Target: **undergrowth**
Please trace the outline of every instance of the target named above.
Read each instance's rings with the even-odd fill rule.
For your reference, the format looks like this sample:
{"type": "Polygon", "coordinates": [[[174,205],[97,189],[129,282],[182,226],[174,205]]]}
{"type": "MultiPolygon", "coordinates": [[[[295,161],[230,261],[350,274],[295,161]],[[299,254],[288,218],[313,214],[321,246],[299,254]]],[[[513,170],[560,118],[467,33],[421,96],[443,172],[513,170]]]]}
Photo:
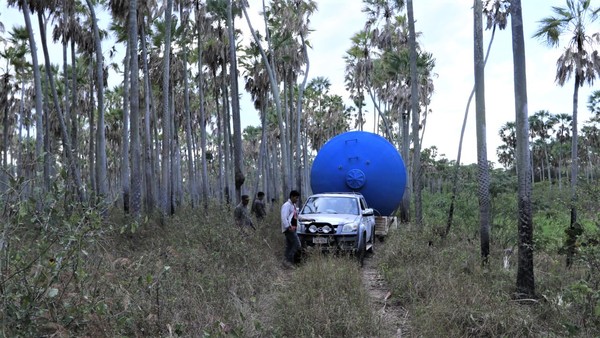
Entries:
{"type": "Polygon", "coordinates": [[[27,217],[35,206],[24,203],[13,217],[16,222],[10,229],[9,239],[2,260],[2,290],[1,336],[10,337],[52,336],[57,337],[83,336],[126,337],[225,337],[356,337],[375,336],[378,328],[375,317],[371,315],[367,295],[361,284],[360,268],[355,260],[343,257],[323,257],[313,254],[295,270],[282,270],[284,237],[281,233],[278,213],[274,212],[263,222],[257,223],[257,230],[241,229],[234,225],[231,208],[212,205],[206,213],[201,210],[183,210],[163,223],[158,215],[137,222],[117,211],[102,216],[91,210],[72,211],[69,217],[58,208],[47,208],[45,216],[27,217]]]}
{"type": "MultiPolygon", "coordinates": [[[[270,213],[265,221],[257,224],[257,231],[243,230],[233,225],[232,208],[211,204],[208,209],[182,210],[164,220],[157,214],[137,221],[119,211],[61,205],[63,198],[49,195],[41,202],[4,200],[1,217],[3,228],[0,249],[1,294],[0,337],[70,337],[74,336],[123,337],[383,337],[393,329],[374,312],[361,279],[361,268],[353,258],[312,254],[295,269],[282,270],[284,237],[281,233],[278,211],[270,213]]],[[[575,263],[567,270],[560,250],[566,236],[565,198],[553,189],[534,193],[534,220],[536,299],[514,300],[517,267],[515,200],[509,193],[500,192],[494,197],[490,264],[485,267],[480,266],[476,203],[473,196],[458,196],[455,226],[444,240],[439,236],[444,227],[444,199],[426,195],[425,225],[419,229],[402,225],[385,239],[385,245],[375,247],[374,259],[392,292],[390,304],[403,307],[409,315],[406,336],[425,337],[485,337],[508,336],[581,337],[600,336],[600,237],[597,205],[586,201],[597,201],[600,195],[597,187],[582,191],[580,218],[585,232],[577,241],[575,263]]]]}
{"type": "MultiPolygon", "coordinates": [[[[517,300],[513,297],[516,281],[517,253],[508,256],[510,266],[505,269],[503,259],[506,253],[503,246],[492,245],[490,263],[486,268],[480,265],[478,242],[465,237],[452,234],[444,240],[428,229],[417,229],[409,227],[393,232],[387,239],[385,249],[379,252],[379,267],[393,292],[393,301],[410,313],[411,332],[416,336],[432,337],[436,336],[459,337],[519,337],[524,336],[563,337],[567,336],[586,337],[600,336],[600,291],[598,282],[600,262],[600,251],[597,245],[589,246],[579,251],[576,267],[565,269],[564,259],[555,253],[536,252],[535,271],[538,298],[529,300],[517,300]]],[[[597,238],[597,234],[590,234],[591,237],[597,238]]]]}

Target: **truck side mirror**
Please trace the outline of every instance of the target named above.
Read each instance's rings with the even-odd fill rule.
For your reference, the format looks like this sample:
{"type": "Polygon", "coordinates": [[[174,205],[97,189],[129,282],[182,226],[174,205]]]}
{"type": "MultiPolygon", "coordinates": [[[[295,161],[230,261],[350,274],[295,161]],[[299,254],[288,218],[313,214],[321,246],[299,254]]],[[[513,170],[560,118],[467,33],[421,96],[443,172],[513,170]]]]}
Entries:
{"type": "Polygon", "coordinates": [[[363,216],[373,216],[374,214],[374,210],[371,208],[367,208],[363,210],[362,213],[363,216]]]}

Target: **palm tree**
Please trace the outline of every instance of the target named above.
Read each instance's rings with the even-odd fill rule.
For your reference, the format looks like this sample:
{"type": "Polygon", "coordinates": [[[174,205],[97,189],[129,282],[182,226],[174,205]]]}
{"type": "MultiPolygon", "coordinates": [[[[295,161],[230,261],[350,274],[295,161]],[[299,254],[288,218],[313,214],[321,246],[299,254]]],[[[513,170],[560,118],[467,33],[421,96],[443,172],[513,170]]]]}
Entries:
{"type": "Polygon", "coordinates": [[[86,2],[90,11],[94,36],[94,42],[96,54],[96,83],[98,107],[98,112],[96,154],[96,180],[98,188],[97,192],[101,201],[108,194],[107,177],[106,140],[105,133],[104,110],[103,102],[104,94],[104,80],[103,63],[102,46],[94,6],[91,0],[86,0],[86,2]]]}
{"type": "Polygon", "coordinates": [[[574,75],[573,107],[571,159],[571,219],[568,233],[569,233],[566,265],[571,266],[574,253],[577,234],[581,232],[581,227],[577,220],[577,195],[578,157],[578,97],[579,89],[586,81],[590,86],[600,73],[600,56],[596,47],[598,39],[588,34],[586,30],[595,20],[600,9],[592,9],[590,0],[566,0],[566,7],[553,7],[554,16],[546,17],[541,20],[539,29],[535,32],[534,37],[545,39],[548,45],[554,47],[559,45],[563,36],[568,35],[568,41],[564,53],[558,58],[556,80],[561,87],[574,75]]]}
{"type": "Polygon", "coordinates": [[[509,168],[514,166],[514,160],[516,156],[516,126],[515,122],[510,121],[501,126],[499,130],[498,134],[503,143],[499,148],[498,154],[499,156],[499,162],[504,165],[505,168],[509,168]],[[500,148],[502,151],[502,156],[500,156],[500,148]]]}
{"type": "Polygon", "coordinates": [[[419,93],[419,83],[417,75],[417,48],[413,4],[413,0],[407,0],[407,9],[409,33],[409,53],[411,93],[412,130],[413,134],[413,186],[415,206],[415,220],[417,225],[422,225],[422,202],[421,191],[422,187],[421,176],[421,154],[419,134],[420,120],[419,93]]]}
{"type": "MultiPolygon", "coordinates": [[[[71,138],[69,134],[61,107],[59,103],[58,95],[54,80],[54,75],[51,69],[51,64],[47,45],[46,28],[46,19],[43,13],[45,9],[44,7],[37,8],[38,22],[41,38],[42,48],[46,64],[45,62],[46,77],[48,81],[54,105],[56,110],[60,128],[60,131],[68,168],[68,172],[71,178],[71,183],[74,187],[77,193],[80,204],[84,202],[88,199],[87,198],[81,183],[81,178],[78,166],[71,145],[71,138]]],[[[53,4],[44,4],[48,6],[53,4]]]]}
{"type": "Polygon", "coordinates": [[[200,6],[200,1],[196,0],[195,4],[196,18],[196,24],[198,47],[197,45],[198,55],[198,86],[200,117],[200,130],[202,159],[202,197],[204,209],[207,210],[208,206],[208,194],[209,196],[208,186],[207,149],[206,141],[207,141],[206,121],[207,121],[205,108],[204,89],[203,56],[204,32],[208,30],[206,26],[208,22],[204,17],[206,13],[204,6],[200,6]]]}
{"type": "Polygon", "coordinates": [[[283,167],[282,174],[282,192],[284,196],[289,189],[290,183],[290,177],[288,167],[290,163],[289,144],[286,137],[287,131],[284,124],[283,110],[280,95],[280,88],[276,78],[275,67],[262,46],[260,39],[251,22],[248,14],[246,6],[242,5],[243,12],[250,31],[257,46],[258,47],[269,76],[270,86],[275,104],[277,115],[280,135],[279,139],[280,141],[283,167]]]}
{"type": "Polygon", "coordinates": [[[482,265],[488,265],[490,230],[490,207],[491,201],[489,188],[490,184],[489,168],[487,153],[485,109],[484,67],[482,23],[482,4],[481,0],[475,0],[474,7],[474,51],[476,98],[477,151],[479,184],[478,192],[479,198],[480,234],[482,265]]]}
{"type": "MultiPolygon", "coordinates": [[[[19,0],[8,0],[7,2],[9,6],[18,5],[23,13],[25,24],[29,37],[29,43],[30,47],[34,79],[35,96],[36,126],[36,144],[35,148],[36,168],[36,172],[39,173],[43,172],[43,164],[41,160],[43,153],[43,99],[41,77],[37,54],[37,48],[32,26],[31,21],[31,16],[29,6],[25,1],[19,0]]],[[[44,182],[43,187],[46,187],[49,182],[44,182]]],[[[40,202],[37,207],[41,207],[40,202]]]]}
{"type": "Polygon", "coordinates": [[[344,58],[346,63],[345,72],[345,78],[346,88],[350,93],[350,97],[358,109],[358,114],[357,125],[359,130],[363,130],[364,119],[363,118],[363,110],[365,98],[364,92],[367,82],[366,78],[368,71],[368,31],[362,30],[354,35],[351,39],[353,43],[350,49],[347,50],[344,58]]]}
{"type": "Polygon", "coordinates": [[[123,206],[124,213],[130,213],[131,171],[129,158],[130,146],[129,138],[130,118],[130,84],[131,50],[131,38],[128,33],[123,27],[127,27],[129,11],[128,2],[116,0],[110,0],[109,5],[113,20],[112,28],[117,32],[117,38],[118,42],[127,41],[125,52],[123,70],[122,113],[122,128],[121,157],[120,161],[121,165],[120,170],[121,195],[123,206]]]}
{"type": "Polygon", "coordinates": [[[533,256],[533,232],[531,190],[531,182],[528,177],[531,169],[529,158],[528,129],[527,92],[525,51],[521,5],[520,0],[513,0],[511,4],[511,21],[513,48],[515,105],[516,121],[518,194],[518,232],[519,236],[518,257],[518,267],[516,285],[516,296],[520,299],[535,297],[535,286],[533,256]]]}
{"type": "Polygon", "coordinates": [[[236,201],[241,201],[241,188],[245,180],[242,158],[243,158],[242,147],[242,139],[239,101],[238,90],[238,78],[235,36],[234,31],[233,0],[227,0],[227,19],[229,46],[229,57],[231,89],[231,104],[233,123],[234,145],[234,167],[235,177],[236,201]]]}
{"type": "MultiPolygon", "coordinates": [[[[492,28],[491,37],[487,49],[484,61],[484,67],[487,62],[495,36],[496,28],[497,27],[502,30],[505,29],[507,22],[509,2],[506,0],[486,0],[483,12],[487,19],[486,29],[492,28]]],[[[447,236],[450,230],[452,224],[454,212],[454,208],[458,186],[458,172],[460,167],[462,151],[462,147],[470,105],[476,89],[475,83],[467,101],[459,142],[457,157],[454,167],[452,192],[446,227],[443,237],[447,236]]]]}
{"type": "Polygon", "coordinates": [[[531,135],[540,139],[543,149],[542,149],[546,163],[548,179],[551,183],[552,178],[551,175],[551,169],[550,160],[547,147],[547,142],[550,136],[549,134],[555,124],[555,120],[549,112],[545,110],[542,110],[537,112],[533,115],[529,117],[530,131],[531,135]]]}
{"type": "Polygon", "coordinates": [[[590,112],[596,116],[600,116],[600,90],[594,90],[588,99],[588,106],[587,106],[590,112]]]}
{"type": "Polygon", "coordinates": [[[165,13],[165,35],[164,44],[162,89],[163,119],[162,170],[162,191],[161,189],[162,213],[163,217],[171,214],[173,206],[172,204],[171,165],[172,156],[171,149],[171,141],[172,135],[171,131],[172,119],[169,101],[170,83],[170,64],[171,42],[171,28],[172,16],[173,0],[167,0],[167,5],[165,13]]]}
{"type": "Polygon", "coordinates": [[[557,148],[558,156],[558,172],[559,190],[562,190],[562,165],[564,162],[563,155],[565,148],[567,148],[566,144],[571,138],[571,134],[572,116],[568,114],[557,114],[556,117],[556,126],[555,135],[557,142],[554,147],[557,148]]]}

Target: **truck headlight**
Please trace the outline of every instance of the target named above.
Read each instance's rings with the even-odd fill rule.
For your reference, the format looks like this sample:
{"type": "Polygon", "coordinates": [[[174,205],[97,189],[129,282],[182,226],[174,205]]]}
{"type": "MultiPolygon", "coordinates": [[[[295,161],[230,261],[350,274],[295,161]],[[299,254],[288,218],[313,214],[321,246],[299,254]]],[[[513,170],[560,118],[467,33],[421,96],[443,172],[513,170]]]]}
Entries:
{"type": "Polygon", "coordinates": [[[343,232],[356,232],[358,228],[358,224],[353,222],[351,223],[347,223],[343,225],[342,233],[343,232]]]}

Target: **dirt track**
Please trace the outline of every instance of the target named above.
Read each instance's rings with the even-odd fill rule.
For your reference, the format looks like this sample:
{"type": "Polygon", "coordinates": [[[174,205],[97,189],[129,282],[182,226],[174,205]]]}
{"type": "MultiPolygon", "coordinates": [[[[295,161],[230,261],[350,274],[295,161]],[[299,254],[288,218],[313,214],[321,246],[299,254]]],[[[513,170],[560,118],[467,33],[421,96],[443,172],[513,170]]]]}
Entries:
{"type": "MultiPolygon", "coordinates": [[[[376,267],[377,263],[377,259],[376,254],[369,254],[365,260],[362,270],[362,277],[364,286],[369,294],[373,312],[378,315],[382,326],[381,337],[404,337],[409,336],[408,313],[405,309],[398,304],[394,302],[394,298],[389,288],[387,287],[383,278],[379,273],[376,267]]],[[[380,249],[385,243],[377,243],[375,250],[380,249]]]]}

